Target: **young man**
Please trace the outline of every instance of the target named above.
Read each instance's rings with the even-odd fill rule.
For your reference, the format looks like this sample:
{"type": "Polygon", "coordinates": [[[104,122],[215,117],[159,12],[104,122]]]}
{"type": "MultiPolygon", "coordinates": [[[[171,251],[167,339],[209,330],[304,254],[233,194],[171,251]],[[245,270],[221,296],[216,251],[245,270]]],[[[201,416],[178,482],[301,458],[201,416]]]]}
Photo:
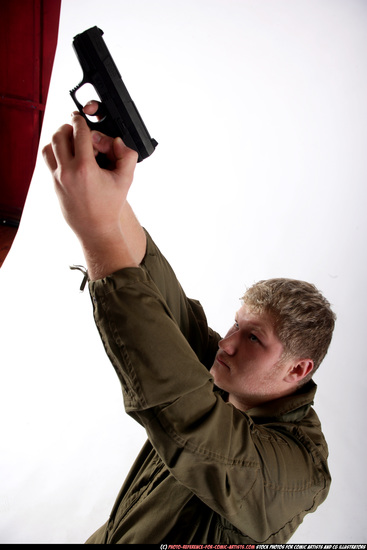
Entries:
{"type": "Polygon", "coordinates": [[[63,125],[44,149],[44,157],[53,175],[58,196],[66,220],[79,238],[87,263],[95,320],[107,353],[122,384],[126,411],[146,428],[148,439],[132,468],[118,496],[108,521],[89,539],[89,543],[241,544],[256,543],[286,543],[307,513],[314,511],[328,494],[330,479],[327,463],[328,450],[317,415],[312,408],[316,387],[310,378],[322,360],[330,343],[335,319],[328,303],[313,286],[304,282],[282,279],[261,282],[247,291],[232,327],[223,339],[208,327],[204,313],[199,303],[186,297],[168,263],[135,217],[126,199],[133,177],[138,154],[124,146],[120,138],[112,139],[90,131],[81,115],[74,114],[71,125],[63,125]],[[95,160],[96,151],[107,154],[111,162],[110,170],[101,170],[95,160]]]}

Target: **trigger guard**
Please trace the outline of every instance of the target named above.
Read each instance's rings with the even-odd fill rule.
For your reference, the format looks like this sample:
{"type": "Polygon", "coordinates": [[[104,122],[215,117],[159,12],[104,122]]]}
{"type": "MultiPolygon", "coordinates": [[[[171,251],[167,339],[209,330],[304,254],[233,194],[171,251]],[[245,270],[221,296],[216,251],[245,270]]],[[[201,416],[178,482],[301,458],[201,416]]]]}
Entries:
{"type": "MultiPolygon", "coordinates": [[[[95,121],[90,120],[87,116],[84,115],[88,125],[91,130],[97,131],[108,136],[113,137],[113,138],[117,136],[116,129],[111,121],[107,115],[107,112],[104,110],[105,116],[99,120],[95,121]]],[[[94,117],[95,117],[97,113],[101,113],[99,109],[94,115],[88,115],[94,117]]],[[[98,115],[101,116],[101,114],[98,115]]]]}
{"type": "Polygon", "coordinates": [[[92,115],[90,116],[99,116],[103,118],[105,118],[107,114],[107,112],[103,104],[104,103],[98,102],[98,108],[96,112],[92,115]]]}

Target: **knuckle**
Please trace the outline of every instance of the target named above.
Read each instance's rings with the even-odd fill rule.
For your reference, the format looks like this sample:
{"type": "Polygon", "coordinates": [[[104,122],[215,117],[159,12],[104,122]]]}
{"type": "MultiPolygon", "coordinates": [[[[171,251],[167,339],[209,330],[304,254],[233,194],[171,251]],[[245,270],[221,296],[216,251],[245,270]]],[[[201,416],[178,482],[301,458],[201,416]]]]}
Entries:
{"type": "Polygon", "coordinates": [[[64,140],[65,135],[70,133],[71,129],[71,125],[66,124],[62,126],[53,134],[52,139],[52,141],[51,139],[52,144],[58,144],[63,140],[64,140]]]}
{"type": "Polygon", "coordinates": [[[69,180],[69,171],[63,166],[58,166],[55,171],[54,176],[57,182],[58,182],[63,185],[67,184],[69,180]]]}

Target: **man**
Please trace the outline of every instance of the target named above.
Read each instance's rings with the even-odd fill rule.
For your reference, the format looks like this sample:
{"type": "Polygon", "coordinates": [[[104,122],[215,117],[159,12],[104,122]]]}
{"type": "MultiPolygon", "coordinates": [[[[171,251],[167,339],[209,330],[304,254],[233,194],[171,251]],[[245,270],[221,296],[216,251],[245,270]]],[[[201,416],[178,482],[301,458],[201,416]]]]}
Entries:
{"type": "Polygon", "coordinates": [[[65,218],[79,239],[86,259],[95,320],[107,353],[122,384],[126,411],[146,428],[148,439],[126,479],[107,522],[86,542],[93,543],[238,544],[259,543],[283,543],[288,541],[307,513],[315,510],[328,494],[330,479],[327,463],[328,450],[317,415],[311,407],[316,387],[310,378],[324,357],[331,339],[335,318],[329,304],[313,286],[304,282],[281,279],[261,282],[247,291],[232,327],[224,339],[208,327],[204,313],[199,303],[186,297],[169,265],[135,217],[127,199],[138,155],[126,147],[119,138],[114,139],[89,130],[83,118],[75,112],[71,125],[63,125],[44,149],[44,157],[53,175],[57,192],[65,218]],[[102,170],[95,161],[96,152],[106,153],[112,163],[109,170],[102,170]]]}

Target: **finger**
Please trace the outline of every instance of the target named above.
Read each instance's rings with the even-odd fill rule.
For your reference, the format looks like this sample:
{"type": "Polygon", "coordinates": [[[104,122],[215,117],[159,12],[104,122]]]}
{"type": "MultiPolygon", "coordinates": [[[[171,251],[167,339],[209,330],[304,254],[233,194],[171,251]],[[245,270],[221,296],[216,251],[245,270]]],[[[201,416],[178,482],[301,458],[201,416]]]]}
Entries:
{"type": "Polygon", "coordinates": [[[57,165],[64,164],[72,159],[74,153],[73,136],[73,131],[72,126],[68,125],[63,125],[53,136],[51,142],[52,149],[57,165]]]}
{"type": "Polygon", "coordinates": [[[53,151],[52,146],[53,145],[49,144],[42,149],[42,154],[46,164],[50,171],[53,172],[57,169],[57,164],[53,151]]]}
{"type": "Polygon", "coordinates": [[[84,106],[83,111],[86,114],[92,116],[96,114],[99,108],[100,103],[95,100],[91,100],[93,101],[90,101],[84,106]]]}
{"type": "Polygon", "coordinates": [[[83,109],[84,114],[88,116],[94,123],[97,119],[97,121],[101,121],[102,119],[106,117],[107,113],[104,104],[95,100],[92,100],[87,103],[83,109]]]}
{"type": "Polygon", "coordinates": [[[108,155],[112,158],[114,154],[113,148],[114,138],[108,136],[100,132],[96,131],[92,131],[92,140],[94,149],[101,153],[108,155]]]}
{"type": "Polygon", "coordinates": [[[88,160],[92,157],[94,158],[93,146],[91,137],[91,133],[87,124],[84,118],[78,112],[74,112],[72,119],[73,132],[74,150],[74,155],[76,159],[81,161],[88,160]]]}
{"type": "Polygon", "coordinates": [[[124,174],[125,175],[132,179],[138,159],[138,153],[131,149],[126,146],[120,137],[114,139],[113,145],[114,153],[116,159],[116,163],[115,174],[120,175],[124,174]]]}

